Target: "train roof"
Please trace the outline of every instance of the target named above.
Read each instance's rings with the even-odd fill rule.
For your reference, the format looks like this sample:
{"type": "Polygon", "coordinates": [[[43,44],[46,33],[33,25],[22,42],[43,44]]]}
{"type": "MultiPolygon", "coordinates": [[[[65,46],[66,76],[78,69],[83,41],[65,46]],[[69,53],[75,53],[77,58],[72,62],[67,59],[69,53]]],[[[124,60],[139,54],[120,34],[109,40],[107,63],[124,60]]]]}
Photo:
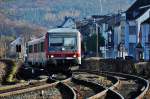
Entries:
{"type": "Polygon", "coordinates": [[[50,33],[59,33],[64,32],[62,33],[66,32],[64,33],[76,32],[74,33],[80,32],[76,29],[68,28],[54,28],[56,29],[51,29],[47,32],[50,33]]]}
{"type": "Polygon", "coordinates": [[[44,41],[45,40],[45,36],[43,36],[43,37],[35,39],[32,40],[28,42],[28,45],[36,44],[44,41]]]}
{"type": "MultiPolygon", "coordinates": [[[[51,29],[47,32],[50,33],[78,33],[80,32],[76,29],[68,28],[54,28],[56,29],[51,29]]],[[[28,45],[31,45],[39,43],[43,41],[44,41],[45,37],[44,35],[43,37],[35,39],[32,40],[28,42],[28,45]]]]}

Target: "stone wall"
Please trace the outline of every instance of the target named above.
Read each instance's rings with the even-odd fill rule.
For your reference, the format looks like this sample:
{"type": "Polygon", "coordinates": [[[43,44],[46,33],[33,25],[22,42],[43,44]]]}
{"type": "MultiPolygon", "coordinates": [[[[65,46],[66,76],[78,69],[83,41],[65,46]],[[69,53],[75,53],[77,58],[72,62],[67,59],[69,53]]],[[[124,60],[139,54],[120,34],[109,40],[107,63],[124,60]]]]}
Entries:
{"type": "Polygon", "coordinates": [[[136,73],[136,69],[134,63],[130,61],[118,59],[108,59],[92,58],[86,58],[88,59],[83,59],[82,62],[81,70],[82,69],[96,70],[105,71],[117,72],[130,73],[136,73]]]}
{"type": "Polygon", "coordinates": [[[135,63],[135,67],[137,72],[137,74],[150,77],[150,62],[138,62],[140,63],[135,63]]]}

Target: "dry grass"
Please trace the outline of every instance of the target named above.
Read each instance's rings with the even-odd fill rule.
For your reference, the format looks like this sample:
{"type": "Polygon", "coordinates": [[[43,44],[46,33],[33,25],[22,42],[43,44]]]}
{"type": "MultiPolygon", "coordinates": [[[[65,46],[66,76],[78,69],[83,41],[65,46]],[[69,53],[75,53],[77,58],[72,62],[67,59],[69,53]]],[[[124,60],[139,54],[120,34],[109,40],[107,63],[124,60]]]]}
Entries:
{"type": "Polygon", "coordinates": [[[14,61],[9,59],[4,59],[2,60],[1,58],[0,63],[0,76],[1,80],[0,78],[1,82],[9,82],[7,83],[11,82],[9,83],[16,81],[16,75],[18,71],[18,70],[20,67],[22,63],[22,62],[19,61],[17,62],[14,61]]]}
{"type": "Polygon", "coordinates": [[[149,99],[150,97],[150,88],[146,94],[143,99],[149,99]]]}
{"type": "Polygon", "coordinates": [[[6,64],[0,61],[0,81],[1,83],[3,78],[6,74],[6,70],[5,72],[6,64]]]}

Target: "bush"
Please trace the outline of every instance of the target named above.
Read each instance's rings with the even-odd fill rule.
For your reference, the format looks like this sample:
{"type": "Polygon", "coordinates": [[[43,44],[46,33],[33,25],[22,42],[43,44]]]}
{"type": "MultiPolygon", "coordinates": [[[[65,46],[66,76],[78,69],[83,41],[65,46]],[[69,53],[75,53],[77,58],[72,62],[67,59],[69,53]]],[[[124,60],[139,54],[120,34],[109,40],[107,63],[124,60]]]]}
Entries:
{"type": "Polygon", "coordinates": [[[15,81],[14,77],[16,74],[18,69],[15,63],[13,63],[12,66],[11,70],[10,71],[10,72],[6,78],[6,82],[14,82],[15,81]]]}

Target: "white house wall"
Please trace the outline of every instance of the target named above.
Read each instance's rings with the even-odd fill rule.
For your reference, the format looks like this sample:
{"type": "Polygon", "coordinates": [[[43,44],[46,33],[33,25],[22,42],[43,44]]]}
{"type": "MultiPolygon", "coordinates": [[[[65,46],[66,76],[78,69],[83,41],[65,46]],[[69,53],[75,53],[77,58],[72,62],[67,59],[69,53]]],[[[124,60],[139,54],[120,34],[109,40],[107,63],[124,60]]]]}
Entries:
{"type": "MultiPolygon", "coordinates": [[[[138,36],[140,32],[140,27],[142,22],[143,22],[150,17],[150,9],[148,10],[141,16],[136,20],[138,28],[138,36]]],[[[139,43],[139,39],[138,37],[138,41],[139,43]]]]}
{"type": "Polygon", "coordinates": [[[61,27],[66,28],[76,28],[76,24],[72,19],[68,19],[64,25],[61,27]]]}
{"type": "Polygon", "coordinates": [[[129,35],[129,43],[136,43],[136,37],[138,36],[134,35],[129,35]]]}
{"type": "Polygon", "coordinates": [[[127,21],[125,25],[125,47],[127,51],[128,55],[127,53],[128,56],[133,56],[134,58],[135,54],[135,48],[138,40],[137,39],[138,35],[137,37],[137,30],[136,28],[135,34],[130,34],[129,32],[130,26],[136,26],[137,28],[137,25],[135,21],[127,21]],[[131,45],[132,43],[132,47],[131,45]]]}
{"type": "Polygon", "coordinates": [[[148,38],[149,30],[149,24],[143,24],[142,27],[142,42],[148,42],[148,38]]]}
{"type": "Polygon", "coordinates": [[[119,28],[120,30],[119,26],[115,27],[114,28],[114,52],[115,56],[118,56],[118,49],[117,49],[119,42],[118,44],[119,40],[119,30],[120,32],[119,28]]]}
{"type": "Polygon", "coordinates": [[[107,35],[106,31],[108,27],[108,25],[104,23],[103,25],[102,23],[102,35],[105,39],[106,40],[107,39],[107,35]]]}
{"type": "Polygon", "coordinates": [[[149,60],[149,58],[150,54],[149,56],[150,52],[149,54],[150,47],[148,43],[149,43],[148,39],[149,31],[149,24],[144,24],[141,26],[142,30],[142,43],[144,50],[144,58],[145,60],[149,60]]]}
{"type": "Polygon", "coordinates": [[[149,25],[147,24],[141,24],[150,17],[150,9],[148,10],[142,15],[137,19],[136,20],[128,21],[126,22],[125,27],[125,46],[128,52],[129,57],[130,56],[132,56],[130,55],[135,56],[135,51],[136,53],[135,48],[137,44],[140,40],[139,37],[139,33],[142,32],[142,42],[141,42],[144,49],[144,54],[143,52],[144,58],[145,60],[149,60],[149,55],[150,57],[149,52],[150,48],[149,50],[148,38],[149,30],[149,25]],[[130,26],[136,26],[136,31],[135,31],[136,33],[134,34],[130,34],[129,31],[130,27],[129,29],[130,26]],[[133,49],[134,51],[130,51],[133,50],[129,47],[132,45],[130,45],[131,43],[134,47],[134,49],[133,49]]]}
{"type": "Polygon", "coordinates": [[[122,30],[121,32],[121,26],[118,26],[114,28],[114,33],[115,33],[114,38],[114,42],[117,46],[121,41],[121,34],[122,30]]]}
{"type": "Polygon", "coordinates": [[[128,53],[129,51],[129,23],[127,21],[125,24],[125,47],[127,51],[128,53]]]}
{"type": "Polygon", "coordinates": [[[106,30],[108,29],[108,25],[105,23],[103,23],[102,26],[102,35],[105,39],[105,48],[100,48],[104,50],[101,50],[103,55],[101,55],[105,58],[107,58],[106,51],[106,46],[107,40],[108,34],[107,36],[106,30]]]}
{"type": "MultiPolygon", "coordinates": [[[[143,22],[149,18],[150,18],[150,9],[148,10],[141,16],[136,20],[137,24],[138,34],[138,36],[140,32],[142,32],[142,45],[144,49],[144,54],[143,52],[144,56],[143,58],[146,60],[149,60],[149,55],[150,57],[149,53],[150,55],[149,50],[149,44],[145,44],[148,43],[148,39],[149,29],[149,25],[148,24],[144,24],[143,26],[142,22],[143,22]],[[140,30],[141,28],[141,31],[140,30]]],[[[139,36],[138,38],[138,43],[139,41],[139,36]]]]}
{"type": "Polygon", "coordinates": [[[24,38],[22,37],[18,37],[17,39],[12,42],[11,42],[9,46],[10,46],[9,52],[10,56],[12,56],[16,55],[17,57],[18,53],[16,51],[16,45],[21,45],[21,53],[19,53],[19,58],[24,58],[26,51],[26,47],[24,42],[24,38]]]}

